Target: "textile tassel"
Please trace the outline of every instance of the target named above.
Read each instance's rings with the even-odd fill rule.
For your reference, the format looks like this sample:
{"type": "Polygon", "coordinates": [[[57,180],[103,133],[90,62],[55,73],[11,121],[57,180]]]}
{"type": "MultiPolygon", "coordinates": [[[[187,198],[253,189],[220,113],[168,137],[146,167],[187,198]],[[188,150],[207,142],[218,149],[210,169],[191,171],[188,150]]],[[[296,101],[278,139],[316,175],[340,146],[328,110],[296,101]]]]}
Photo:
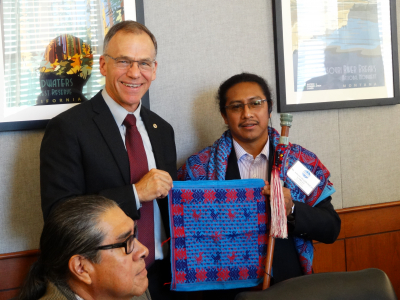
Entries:
{"type": "Polygon", "coordinates": [[[270,198],[271,216],[271,222],[270,235],[276,238],[288,238],[287,227],[287,222],[286,215],[285,202],[278,168],[274,166],[272,171],[271,178],[271,194],[270,198]]]}

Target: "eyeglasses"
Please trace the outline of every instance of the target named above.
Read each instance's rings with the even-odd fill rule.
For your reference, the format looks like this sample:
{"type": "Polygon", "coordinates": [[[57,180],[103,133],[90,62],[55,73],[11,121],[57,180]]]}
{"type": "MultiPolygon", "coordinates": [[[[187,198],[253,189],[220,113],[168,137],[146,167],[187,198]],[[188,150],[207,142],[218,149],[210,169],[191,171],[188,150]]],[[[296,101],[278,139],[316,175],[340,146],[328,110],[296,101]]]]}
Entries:
{"type": "Polygon", "coordinates": [[[133,63],[138,63],[138,66],[139,70],[144,71],[144,72],[152,70],[153,64],[155,60],[152,61],[148,60],[141,60],[137,61],[133,60],[130,60],[126,58],[119,57],[115,58],[107,54],[103,55],[106,56],[114,60],[114,64],[117,68],[126,70],[132,67],[133,63]]]}
{"type": "Polygon", "coordinates": [[[257,110],[263,107],[264,106],[264,102],[268,100],[265,99],[262,99],[258,100],[253,100],[247,103],[236,103],[229,105],[225,106],[226,109],[231,111],[234,112],[241,112],[245,109],[244,108],[246,104],[250,110],[257,110]]]}
{"type": "Polygon", "coordinates": [[[125,251],[127,255],[131,253],[133,251],[134,247],[134,241],[136,237],[137,229],[137,227],[135,227],[133,235],[130,235],[124,242],[120,243],[111,244],[97,247],[95,250],[106,250],[123,247],[125,248],[125,251]]]}

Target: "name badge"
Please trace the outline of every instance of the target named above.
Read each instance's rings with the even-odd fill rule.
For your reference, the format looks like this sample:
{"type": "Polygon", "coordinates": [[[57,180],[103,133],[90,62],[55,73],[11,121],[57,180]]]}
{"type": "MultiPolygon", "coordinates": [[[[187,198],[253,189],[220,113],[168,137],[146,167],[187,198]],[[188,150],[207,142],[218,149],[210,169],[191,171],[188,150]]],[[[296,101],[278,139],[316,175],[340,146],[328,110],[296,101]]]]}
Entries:
{"type": "Polygon", "coordinates": [[[320,179],[319,179],[311,172],[299,161],[298,161],[288,170],[287,175],[308,197],[318,185],[320,183],[320,179]]]}

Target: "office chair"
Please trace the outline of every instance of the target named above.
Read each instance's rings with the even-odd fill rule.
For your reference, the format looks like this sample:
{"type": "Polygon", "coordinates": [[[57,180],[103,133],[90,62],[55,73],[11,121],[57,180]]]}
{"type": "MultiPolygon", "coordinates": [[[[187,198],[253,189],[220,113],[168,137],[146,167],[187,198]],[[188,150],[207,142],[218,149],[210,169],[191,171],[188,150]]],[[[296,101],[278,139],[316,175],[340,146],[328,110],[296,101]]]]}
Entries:
{"type": "Polygon", "coordinates": [[[250,292],[242,292],[235,297],[235,300],[284,300],[282,299],[311,300],[398,300],[388,276],[382,270],[371,268],[366,270],[347,272],[342,272],[322,273],[302,276],[286,280],[272,286],[264,291],[250,292]]]}

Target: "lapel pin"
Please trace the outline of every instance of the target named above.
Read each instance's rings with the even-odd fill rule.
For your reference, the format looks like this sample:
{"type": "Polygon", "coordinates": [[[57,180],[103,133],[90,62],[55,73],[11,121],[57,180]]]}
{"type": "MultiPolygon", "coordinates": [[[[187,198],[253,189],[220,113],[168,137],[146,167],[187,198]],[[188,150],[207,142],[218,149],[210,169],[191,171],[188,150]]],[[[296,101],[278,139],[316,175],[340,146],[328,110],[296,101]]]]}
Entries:
{"type": "Polygon", "coordinates": [[[156,128],[157,128],[157,124],[153,124],[153,127],[156,128]]]}

